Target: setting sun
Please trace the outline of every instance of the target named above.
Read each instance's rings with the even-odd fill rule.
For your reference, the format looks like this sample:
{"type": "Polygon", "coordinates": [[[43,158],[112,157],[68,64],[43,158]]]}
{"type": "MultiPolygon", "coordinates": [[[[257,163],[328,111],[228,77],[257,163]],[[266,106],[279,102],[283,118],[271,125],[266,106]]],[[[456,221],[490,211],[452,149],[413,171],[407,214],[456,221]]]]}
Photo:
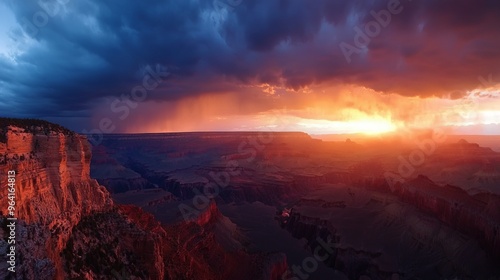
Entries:
{"type": "Polygon", "coordinates": [[[360,121],[354,122],[352,123],[353,129],[355,129],[366,134],[377,134],[389,132],[396,130],[396,126],[389,121],[379,120],[367,120],[365,121],[360,121]]]}
{"type": "Polygon", "coordinates": [[[352,120],[346,121],[315,120],[309,119],[305,119],[296,124],[304,130],[314,134],[325,134],[342,132],[343,133],[353,133],[376,134],[390,132],[395,130],[396,126],[389,121],[381,119],[352,120]]]}

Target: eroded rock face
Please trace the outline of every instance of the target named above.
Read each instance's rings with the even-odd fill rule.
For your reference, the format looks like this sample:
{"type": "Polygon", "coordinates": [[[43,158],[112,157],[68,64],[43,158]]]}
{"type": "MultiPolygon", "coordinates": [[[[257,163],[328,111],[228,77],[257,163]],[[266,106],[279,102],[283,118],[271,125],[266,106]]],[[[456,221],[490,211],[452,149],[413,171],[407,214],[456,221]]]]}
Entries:
{"type": "Polygon", "coordinates": [[[166,245],[166,232],[152,216],[144,212],[139,208],[132,209],[121,206],[115,210],[84,217],[78,225],[73,228],[71,236],[62,252],[66,274],[66,278],[77,279],[81,277],[89,279],[164,279],[165,275],[164,256],[163,250],[166,245]]]}
{"type": "Polygon", "coordinates": [[[498,206],[500,203],[500,196],[493,194],[485,193],[472,196],[468,194],[460,188],[448,185],[442,186],[437,185],[425,176],[421,176],[409,182],[402,184],[397,184],[392,190],[405,201],[433,215],[448,225],[458,229],[464,233],[476,237],[486,249],[498,258],[500,258],[500,210],[498,206]]]}
{"type": "MultiPolygon", "coordinates": [[[[54,224],[55,220],[62,218],[69,221],[73,224],[79,220],[81,216],[96,211],[101,211],[110,207],[112,203],[108,192],[94,180],[90,178],[90,160],[91,156],[89,144],[84,136],[51,132],[47,135],[43,134],[34,134],[15,127],[9,127],[6,133],[6,143],[0,149],[0,157],[4,156],[8,160],[0,167],[4,175],[9,170],[16,171],[16,184],[17,202],[16,215],[27,223],[54,224]]],[[[6,178],[2,177],[2,183],[6,183],[6,178]]],[[[5,199],[5,194],[2,194],[1,199],[5,199]]]]}
{"type": "MultiPolygon", "coordinates": [[[[24,256],[23,264],[19,264],[19,274],[28,277],[42,273],[43,277],[49,277],[63,278],[62,261],[59,254],[64,248],[73,228],[83,217],[92,213],[111,209],[113,204],[107,191],[94,180],[90,178],[90,146],[85,137],[75,134],[66,134],[62,132],[48,131],[40,127],[35,127],[31,132],[23,128],[12,126],[6,126],[2,131],[4,142],[0,147],[0,157],[5,159],[0,168],[2,186],[7,186],[7,177],[2,175],[13,169],[16,173],[16,204],[15,215],[19,220],[19,244],[18,248],[20,256],[24,256]]],[[[0,205],[8,205],[7,193],[3,191],[0,195],[0,205]]]]}
{"type": "Polygon", "coordinates": [[[348,187],[342,184],[329,186],[330,191],[320,190],[309,198],[303,198],[294,203],[292,208],[282,212],[279,219],[284,227],[295,237],[307,240],[309,247],[314,250],[318,238],[325,240],[330,239],[335,242],[334,251],[324,263],[346,274],[349,279],[359,279],[363,275],[368,275],[373,279],[388,279],[395,274],[409,278],[436,279],[454,278],[495,279],[490,277],[499,275],[498,266],[500,212],[499,209],[500,201],[497,195],[489,193],[471,195],[460,188],[448,185],[438,185],[425,176],[419,176],[415,179],[401,184],[379,188],[377,179],[373,181],[374,186],[348,187]],[[412,270],[411,267],[422,267],[418,270],[412,270]],[[435,270],[423,269],[425,265],[435,270]]]}

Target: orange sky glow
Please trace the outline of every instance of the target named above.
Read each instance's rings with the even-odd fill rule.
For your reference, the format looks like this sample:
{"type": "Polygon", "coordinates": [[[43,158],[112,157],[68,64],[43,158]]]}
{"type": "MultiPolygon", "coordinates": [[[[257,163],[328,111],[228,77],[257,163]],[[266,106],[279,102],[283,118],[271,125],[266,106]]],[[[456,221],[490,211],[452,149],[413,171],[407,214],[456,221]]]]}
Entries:
{"type": "Polygon", "coordinates": [[[134,113],[127,121],[126,132],[136,133],[199,131],[254,131],[261,130],[284,131],[302,131],[312,134],[348,134],[355,133],[376,134],[406,129],[446,128],[450,133],[461,134],[500,134],[500,87],[483,88],[472,91],[457,99],[452,99],[446,96],[420,97],[408,97],[396,94],[386,94],[363,87],[349,85],[330,88],[310,88],[299,91],[286,91],[279,94],[275,91],[261,86],[253,88],[260,97],[248,99],[233,93],[217,94],[206,94],[173,102],[143,102],[136,110],[148,114],[134,113]],[[324,94],[327,90],[335,91],[336,94],[324,94]],[[273,105],[266,108],[269,103],[273,105]]]}

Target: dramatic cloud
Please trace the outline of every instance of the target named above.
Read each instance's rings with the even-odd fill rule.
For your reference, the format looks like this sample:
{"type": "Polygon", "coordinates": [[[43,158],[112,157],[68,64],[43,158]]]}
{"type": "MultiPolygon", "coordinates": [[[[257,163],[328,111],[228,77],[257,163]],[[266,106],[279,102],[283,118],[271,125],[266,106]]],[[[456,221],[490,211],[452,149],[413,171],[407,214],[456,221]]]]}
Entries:
{"type": "MultiPolygon", "coordinates": [[[[12,116],[39,117],[60,121],[77,129],[115,112],[110,109],[117,98],[123,103],[134,87],[142,85],[145,74],[170,72],[148,91],[146,103],[136,109],[141,115],[126,120],[138,126],[140,122],[159,123],[161,119],[152,120],[154,111],[163,118],[188,119],[188,106],[214,101],[210,110],[206,104],[199,116],[238,115],[255,115],[284,108],[302,114],[316,103],[314,118],[321,116],[317,104],[328,103],[335,109],[349,108],[402,121],[407,121],[410,102],[414,97],[464,100],[472,90],[493,87],[500,78],[500,2],[492,0],[412,0],[339,1],[327,0],[310,1],[296,0],[212,0],[86,1],[63,0],[23,1],[10,0],[0,7],[1,21],[10,30],[1,29],[0,58],[0,113],[12,116]],[[349,95],[348,88],[365,89],[380,97],[365,106],[334,102],[340,94],[349,95]],[[402,96],[400,104],[393,104],[383,95],[402,96]],[[406,111],[394,111],[399,106],[406,107],[406,111]]],[[[161,127],[178,130],[182,122],[161,127]]],[[[328,114],[325,119],[340,118],[339,114],[328,114]]],[[[121,123],[117,128],[122,131],[131,130],[121,123]]]]}

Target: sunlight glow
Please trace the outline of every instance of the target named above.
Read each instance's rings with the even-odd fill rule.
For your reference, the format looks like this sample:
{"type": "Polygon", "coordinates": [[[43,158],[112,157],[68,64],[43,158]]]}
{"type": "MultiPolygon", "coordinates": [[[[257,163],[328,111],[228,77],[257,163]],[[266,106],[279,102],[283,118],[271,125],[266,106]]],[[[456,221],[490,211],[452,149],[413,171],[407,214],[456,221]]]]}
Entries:
{"type": "Polygon", "coordinates": [[[353,120],[354,121],[340,121],[318,120],[304,119],[296,124],[300,126],[306,131],[312,133],[320,134],[339,133],[353,133],[376,134],[384,133],[389,132],[396,130],[396,126],[391,122],[387,120],[379,119],[353,120]]]}

